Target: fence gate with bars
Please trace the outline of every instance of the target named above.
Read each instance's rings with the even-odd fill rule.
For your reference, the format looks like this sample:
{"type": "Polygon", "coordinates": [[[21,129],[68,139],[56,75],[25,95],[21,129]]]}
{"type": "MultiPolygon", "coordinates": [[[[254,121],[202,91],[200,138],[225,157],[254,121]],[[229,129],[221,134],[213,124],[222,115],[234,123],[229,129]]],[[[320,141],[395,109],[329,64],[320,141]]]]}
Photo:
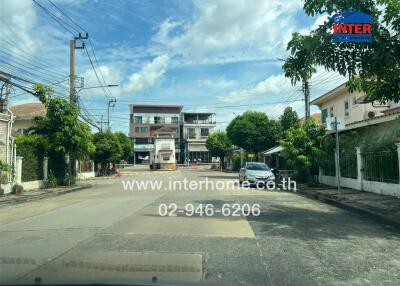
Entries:
{"type": "MultiPolygon", "coordinates": [[[[400,197],[400,143],[397,143],[397,150],[388,150],[376,152],[362,152],[358,146],[354,152],[344,152],[340,154],[340,181],[342,186],[350,188],[383,194],[392,195],[400,197]]],[[[336,167],[338,163],[335,154],[331,153],[324,159],[320,161],[320,169],[319,180],[321,183],[333,186],[337,186],[336,167]]]]}

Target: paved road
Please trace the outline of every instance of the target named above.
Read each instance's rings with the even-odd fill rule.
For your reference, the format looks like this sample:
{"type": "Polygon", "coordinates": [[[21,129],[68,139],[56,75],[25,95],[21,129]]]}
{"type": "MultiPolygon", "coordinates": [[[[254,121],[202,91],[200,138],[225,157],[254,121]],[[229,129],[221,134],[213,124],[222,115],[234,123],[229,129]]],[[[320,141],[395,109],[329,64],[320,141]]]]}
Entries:
{"type": "Polygon", "coordinates": [[[165,187],[172,180],[200,181],[204,180],[230,182],[237,176],[201,169],[180,169],[175,172],[151,172],[140,169],[129,170],[122,178],[94,181],[94,188],[49,199],[0,208],[0,283],[22,283],[40,281],[44,283],[65,282],[156,282],[164,285],[173,280],[172,285],[190,285],[199,283],[212,285],[400,285],[400,237],[393,229],[365,217],[290,193],[278,191],[236,190],[230,187],[207,190],[198,188],[194,190],[149,189],[140,191],[136,187],[131,191],[123,191],[122,180],[162,181],[165,187]],[[220,210],[224,204],[260,204],[262,213],[258,216],[240,217],[225,217],[219,212],[210,217],[198,215],[188,216],[182,213],[169,217],[160,217],[158,213],[159,204],[175,204],[182,212],[188,204],[213,204],[216,210],[220,210]]]}

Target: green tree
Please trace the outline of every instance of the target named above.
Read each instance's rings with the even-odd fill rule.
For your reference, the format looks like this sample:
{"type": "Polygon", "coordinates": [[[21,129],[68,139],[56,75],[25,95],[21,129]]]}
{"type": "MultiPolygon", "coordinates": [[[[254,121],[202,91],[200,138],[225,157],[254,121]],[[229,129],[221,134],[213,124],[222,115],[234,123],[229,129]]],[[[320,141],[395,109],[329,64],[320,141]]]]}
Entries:
{"type": "Polygon", "coordinates": [[[73,159],[82,159],[86,156],[94,152],[95,148],[92,142],[92,135],[89,126],[78,119],[79,113],[79,108],[66,100],[61,98],[53,97],[53,93],[52,89],[41,84],[38,84],[33,87],[37,97],[42,103],[46,105],[47,112],[45,117],[35,117],[34,122],[33,133],[41,136],[45,139],[48,153],[50,160],[50,169],[53,169],[54,174],[62,181],[65,176],[65,155],[69,153],[71,165],[70,168],[72,168],[73,159]]]}
{"type": "Polygon", "coordinates": [[[114,132],[115,135],[119,141],[122,149],[122,153],[120,159],[121,160],[123,160],[128,161],[130,158],[132,154],[133,148],[132,140],[125,134],[122,132],[114,132]]]}
{"type": "Polygon", "coordinates": [[[208,137],[206,141],[206,146],[209,151],[210,155],[215,157],[219,157],[220,161],[221,169],[223,169],[223,165],[224,159],[229,152],[230,152],[232,148],[232,144],[227,135],[225,132],[216,132],[214,133],[213,133],[209,136],[208,137]]]}
{"type": "Polygon", "coordinates": [[[96,148],[94,155],[93,153],[93,158],[96,163],[117,163],[122,157],[124,152],[119,139],[118,136],[110,131],[105,132],[99,132],[94,134],[93,138],[93,142],[96,148]]]}
{"type": "Polygon", "coordinates": [[[279,122],[268,118],[268,116],[262,112],[248,111],[243,114],[236,117],[231,121],[227,128],[227,135],[233,144],[244,149],[249,152],[256,155],[260,152],[275,146],[280,136],[281,130],[279,122]]]}
{"type": "Polygon", "coordinates": [[[282,115],[280,116],[279,121],[283,130],[288,130],[293,127],[295,128],[299,127],[300,122],[298,116],[297,112],[292,109],[292,107],[286,107],[282,115]]]}
{"type": "MultiPolygon", "coordinates": [[[[327,70],[335,71],[349,78],[347,85],[350,90],[363,90],[366,94],[366,101],[371,102],[375,100],[382,102],[390,100],[400,101],[400,90],[399,86],[400,78],[400,28],[400,2],[396,0],[305,0],[304,5],[305,14],[312,16],[325,15],[331,16],[336,13],[351,9],[355,9],[373,16],[372,29],[373,42],[369,43],[333,43],[331,29],[333,21],[330,17],[321,25],[311,32],[308,37],[294,33],[290,44],[301,40],[307,48],[306,58],[309,63],[320,65],[327,70]]],[[[288,46],[291,51],[291,57],[287,59],[287,63],[295,60],[300,62],[303,57],[298,53],[301,49],[288,46]]],[[[305,68],[292,64],[293,73],[299,73],[305,68]]],[[[285,62],[284,69],[286,73],[285,62]]]]}
{"type": "Polygon", "coordinates": [[[311,118],[309,118],[300,127],[288,129],[287,138],[280,142],[284,149],[282,153],[288,164],[294,170],[294,174],[297,180],[304,181],[308,180],[310,182],[313,175],[318,174],[318,161],[324,153],[321,146],[325,133],[325,129],[318,122],[311,118]]]}

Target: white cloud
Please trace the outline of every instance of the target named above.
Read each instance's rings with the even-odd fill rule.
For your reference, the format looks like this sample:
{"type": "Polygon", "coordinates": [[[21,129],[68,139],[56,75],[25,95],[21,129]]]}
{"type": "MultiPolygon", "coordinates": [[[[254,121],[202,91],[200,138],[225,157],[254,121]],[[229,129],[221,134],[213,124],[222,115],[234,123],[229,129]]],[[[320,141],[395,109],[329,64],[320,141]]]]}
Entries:
{"type": "Polygon", "coordinates": [[[146,63],[142,66],[141,70],[129,76],[127,83],[124,84],[122,89],[124,93],[136,93],[141,91],[156,84],[164,74],[166,71],[168,66],[169,58],[167,55],[162,55],[153,59],[153,61],[146,63]]]}
{"type": "Polygon", "coordinates": [[[271,95],[275,95],[279,92],[282,92],[291,88],[290,80],[284,77],[284,75],[272,75],[252,86],[248,88],[231,92],[227,95],[219,96],[218,99],[223,102],[238,102],[250,99],[256,97],[265,95],[266,96],[271,95]]]}
{"type": "Polygon", "coordinates": [[[33,7],[33,2],[28,0],[23,0],[19,1],[0,1],[0,23],[1,27],[0,36],[0,40],[3,40],[1,45],[7,45],[7,49],[11,50],[14,53],[21,53],[18,49],[22,49],[27,53],[34,54],[38,47],[38,40],[32,37],[32,32],[37,20],[35,11],[33,7]],[[11,46],[9,42],[12,42],[11,46]]]}
{"type": "Polygon", "coordinates": [[[180,23],[168,19],[160,25],[159,31],[154,40],[164,45],[173,54],[183,55],[186,60],[197,60],[201,59],[211,60],[204,55],[212,55],[218,60],[230,58],[234,61],[250,58],[247,53],[251,51],[251,58],[260,57],[276,56],[276,50],[286,45],[294,28],[294,13],[302,8],[301,1],[283,1],[279,0],[261,1],[256,0],[246,1],[218,1],[206,0],[204,1],[194,1],[199,15],[192,22],[180,23]]]}

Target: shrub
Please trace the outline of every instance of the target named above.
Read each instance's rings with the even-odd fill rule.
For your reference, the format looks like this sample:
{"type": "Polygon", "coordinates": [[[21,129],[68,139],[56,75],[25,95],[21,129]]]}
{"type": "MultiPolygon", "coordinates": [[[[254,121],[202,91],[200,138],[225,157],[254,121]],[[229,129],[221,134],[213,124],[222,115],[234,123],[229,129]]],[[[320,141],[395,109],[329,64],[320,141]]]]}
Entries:
{"type": "Polygon", "coordinates": [[[50,172],[48,176],[47,181],[46,179],[43,183],[43,187],[46,188],[53,188],[57,187],[57,179],[54,175],[53,172],[50,171],[50,172]]]}
{"type": "Polygon", "coordinates": [[[40,180],[43,178],[43,160],[45,147],[45,143],[42,137],[37,135],[27,134],[29,135],[19,135],[15,141],[17,146],[16,151],[18,156],[23,156],[22,169],[22,173],[21,178],[23,182],[29,181],[40,180]]]}

